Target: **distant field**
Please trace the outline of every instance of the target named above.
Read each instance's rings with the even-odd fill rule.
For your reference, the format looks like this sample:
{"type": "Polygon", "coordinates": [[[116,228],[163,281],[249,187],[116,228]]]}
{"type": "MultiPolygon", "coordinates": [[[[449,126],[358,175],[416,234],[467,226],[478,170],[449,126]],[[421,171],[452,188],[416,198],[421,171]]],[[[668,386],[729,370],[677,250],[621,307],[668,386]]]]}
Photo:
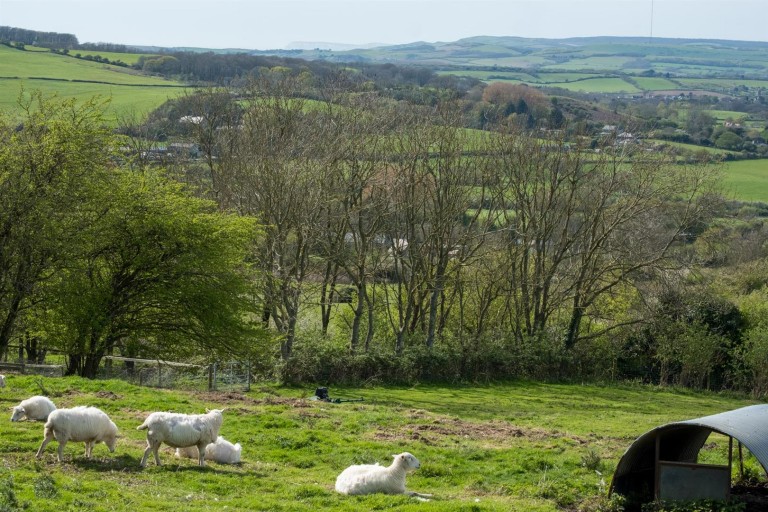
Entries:
{"type": "Polygon", "coordinates": [[[63,98],[75,97],[82,98],[98,95],[112,99],[110,111],[116,113],[134,111],[140,114],[154,109],[169,98],[181,94],[185,89],[183,84],[155,77],[141,75],[132,70],[45,52],[20,51],[0,45],[0,109],[14,111],[17,107],[17,99],[22,88],[26,91],[39,90],[48,95],[55,94],[63,98]]]}
{"type": "Polygon", "coordinates": [[[133,71],[122,68],[50,53],[19,51],[0,45],[0,77],[25,78],[39,78],[69,80],[74,79],[119,84],[164,85],[181,85],[181,84],[160,78],[141,75],[133,71]]]}
{"type": "Polygon", "coordinates": [[[687,87],[694,88],[699,88],[708,90],[712,90],[716,92],[726,92],[738,86],[745,86],[751,88],[768,88],[768,80],[747,80],[723,79],[685,78],[676,80],[687,87]]]}
{"type": "Polygon", "coordinates": [[[728,119],[736,120],[749,118],[749,114],[744,112],[735,111],[715,110],[706,110],[706,112],[720,122],[724,121],[728,119]]]}
{"type": "Polygon", "coordinates": [[[620,78],[596,78],[557,84],[557,86],[568,90],[585,92],[590,93],[597,93],[601,92],[608,93],[632,93],[641,92],[640,89],[620,78]]]}
{"type": "Polygon", "coordinates": [[[724,170],[724,183],[727,195],[736,199],[746,201],[753,201],[768,202],[768,159],[760,160],[745,160],[726,163],[724,170]]]}
{"type": "Polygon", "coordinates": [[[147,56],[147,54],[125,53],[79,50],[70,50],[70,55],[74,56],[78,54],[82,56],[99,56],[107,59],[111,61],[121,61],[127,64],[132,65],[138,62],[139,58],[143,56],[147,56]]]}
{"type": "Polygon", "coordinates": [[[513,57],[493,58],[477,58],[467,59],[467,63],[477,66],[493,66],[493,65],[514,67],[529,68],[537,66],[541,66],[549,62],[545,57],[539,56],[511,56],[513,57]]]}
{"type": "Polygon", "coordinates": [[[184,88],[143,86],[142,87],[119,85],[41,80],[12,80],[0,79],[0,110],[7,111],[14,111],[18,108],[17,101],[22,85],[28,97],[30,91],[39,90],[47,96],[56,95],[61,98],[69,98],[73,97],[83,99],[98,95],[112,100],[108,111],[116,114],[122,114],[134,111],[139,115],[153,110],[170,98],[176,97],[184,92],[184,88]]]}
{"type": "Polygon", "coordinates": [[[448,75],[470,77],[485,81],[521,81],[530,82],[537,79],[528,74],[519,72],[497,71],[475,70],[444,70],[437,73],[441,75],[448,75]]]}
{"type": "Polygon", "coordinates": [[[678,84],[666,78],[650,77],[633,77],[634,80],[642,90],[650,91],[663,90],[673,90],[679,88],[678,84]]]}
{"type": "Polygon", "coordinates": [[[723,155],[732,154],[733,152],[728,150],[711,147],[706,147],[693,144],[689,144],[658,139],[647,139],[646,142],[654,143],[660,145],[665,145],[694,152],[704,151],[710,154],[717,155],[723,155]]]}
{"type": "Polygon", "coordinates": [[[596,57],[579,58],[560,63],[555,63],[545,66],[544,69],[571,70],[617,70],[622,69],[625,64],[630,60],[634,60],[633,58],[618,56],[594,56],[596,57]]]}
{"type": "Polygon", "coordinates": [[[552,72],[540,72],[535,74],[538,81],[544,84],[551,83],[558,83],[567,82],[585,79],[592,79],[596,78],[596,75],[592,73],[574,73],[552,72]]]}

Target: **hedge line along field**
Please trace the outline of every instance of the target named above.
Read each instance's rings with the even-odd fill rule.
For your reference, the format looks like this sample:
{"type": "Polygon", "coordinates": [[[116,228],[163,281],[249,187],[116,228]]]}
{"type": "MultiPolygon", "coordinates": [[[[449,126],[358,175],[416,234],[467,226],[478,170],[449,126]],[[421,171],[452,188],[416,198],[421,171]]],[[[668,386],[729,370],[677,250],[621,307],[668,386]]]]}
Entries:
{"type": "MultiPolygon", "coordinates": [[[[42,440],[42,422],[12,422],[0,418],[0,510],[62,511],[87,509],[98,511],[176,510],[345,511],[392,509],[428,511],[568,511],[604,501],[613,472],[622,453],[636,437],[661,424],[729,410],[756,403],[748,398],[635,385],[604,386],[516,382],[496,385],[329,388],[330,398],[364,398],[361,402],[328,403],[310,400],[316,388],[284,388],[273,385],[254,386],[250,392],[187,392],[138,387],[123,382],[7,375],[8,386],[0,391],[6,410],[23,399],[45,391],[58,406],[94,405],[108,413],[121,431],[114,455],[103,444],[95,445],[92,459],[84,459],[84,443],[68,443],[63,464],[56,461],[57,442],[51,442],[40,461],[33,457],[42,440]],[[212,463],[201,469],[191,459],[176,459],[168,446],[161,449],[161,468],[150,461],[146,470],[138,467],[145,445],[145,432],[135,430],[151,411],[194,413],[225,406],[221,436],[243,445],[242,464],[229,466],[212,463]],[[407,489],[435,495],[428,503],[404,496],[342,496],[334,491],[335,478],[347,465],[365,463],[390,464],[392,454],[409,451],[422,461],[422,467],[407,478],[407,489]]],[[[703,460],[723,460],[724,442],[706,444],[703,460]]]]}

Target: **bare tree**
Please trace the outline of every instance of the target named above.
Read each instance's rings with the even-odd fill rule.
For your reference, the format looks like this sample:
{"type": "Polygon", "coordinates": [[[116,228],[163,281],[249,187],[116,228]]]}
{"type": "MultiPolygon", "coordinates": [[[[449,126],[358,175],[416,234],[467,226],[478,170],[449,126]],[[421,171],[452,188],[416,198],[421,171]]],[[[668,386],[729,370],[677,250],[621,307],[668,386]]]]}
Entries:
{"type": "MultiPolygon", "coordinates": [[[[680,234],[708,212],[710,194],[717,179],[709,169],[677,166],[661,155],[649,155],[634,151],[632,145],[616,145],[612,140],[600,152],[590,153],[561,139],[544,141],[516,131],[494,139],[500,173],[495,190],[496,203],[509,235],[505,244],[508,309],[514,331],[519,338],[545,332],[555,317],[564,323],[564,343],[569,349],[583,336],[582,323],[600,297],[649,273],[663,270],[672,263],[672,249],[680,234]]],[[[594,324],[592,336],[616,326],[609,323],[594,324]]]]}

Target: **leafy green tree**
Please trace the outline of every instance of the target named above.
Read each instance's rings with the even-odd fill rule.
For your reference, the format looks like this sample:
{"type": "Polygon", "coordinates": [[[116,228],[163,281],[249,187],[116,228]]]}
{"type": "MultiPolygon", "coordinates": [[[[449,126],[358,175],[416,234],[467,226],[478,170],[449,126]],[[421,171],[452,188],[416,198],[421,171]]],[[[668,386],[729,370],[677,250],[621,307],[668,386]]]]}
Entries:
{"type": "Polygon", "coordinates": [[[9,116],[0,119],[0,351],[5,351],[22,312],[32,304],[39,285],[53,276],[54,265],[67,257],[73,245],[73,241],[83,226],[78,216],[81,205],[88,203],[91,189],[100,182],[109,166],[113,138],[103,121],[104,103],[96,98],[79,104],[74,100],[46,99],[38,92],[33,92],[28,100],[20,101],[22,116],[20,121],[9,116]]]}
{"type": "Polygon", "coordinates": [[[255,311],[250,276],[244,263],[256,233],[253,219],[219,213],[214,203],[190,197],[179,185],[148,171],[142,174],[114,171],[109,178],[108,187],[100,188],[81,214],[90,221],[78,238],[78,249],[59,268],[45,288],[45,302],[38,317],[49,326],[49,335],[60,341],[61,348],[68,353],[68,372],[93,378],[102,358],[135,339],[142,340],[141,355],[156,357],[187,357],[203,354],[252,352],[247,344],[261,338],[249,321],[255,311]]]}
{"type": "Polygon", "coordinates": [[[693,109],[688,112],[686,120],[686,129],[691,136],[698,140],[709,138],[712,134],[716,119],[711,115],[705,111],[698,109],[693,109]]]}
{"type": "Polygon", "coordinates": [[[715,146],[722,149],[740,150],[743,144],[743,140],[740,136],[733,132],[729,131],[724,131],[715,141],[715,146]]]}

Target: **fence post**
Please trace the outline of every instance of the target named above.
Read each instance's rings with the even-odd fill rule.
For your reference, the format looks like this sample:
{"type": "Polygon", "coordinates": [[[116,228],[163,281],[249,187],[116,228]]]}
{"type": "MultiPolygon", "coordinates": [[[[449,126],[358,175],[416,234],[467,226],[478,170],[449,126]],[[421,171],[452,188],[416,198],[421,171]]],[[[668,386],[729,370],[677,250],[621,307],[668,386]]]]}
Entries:
{"type": "Polygon", "coordinates": [[[248,359],[247,366],[247,371],[246,380],[247,378],[246,386],[246,390],[248,393],[251,389],[251,363],[250,359],[248,359]]]}
{"type": "Polygon", "coordinates": [[[158,360],[158,387],[161,388],[162,386],[161,364],[158,360]]]}
{"type": "Polygon", "coordinates": [[[215,387],[214,377],[215,367],[215,363],[210,363],[208,369],[208,389],[209,391],[213,391],[215,387]]]}

